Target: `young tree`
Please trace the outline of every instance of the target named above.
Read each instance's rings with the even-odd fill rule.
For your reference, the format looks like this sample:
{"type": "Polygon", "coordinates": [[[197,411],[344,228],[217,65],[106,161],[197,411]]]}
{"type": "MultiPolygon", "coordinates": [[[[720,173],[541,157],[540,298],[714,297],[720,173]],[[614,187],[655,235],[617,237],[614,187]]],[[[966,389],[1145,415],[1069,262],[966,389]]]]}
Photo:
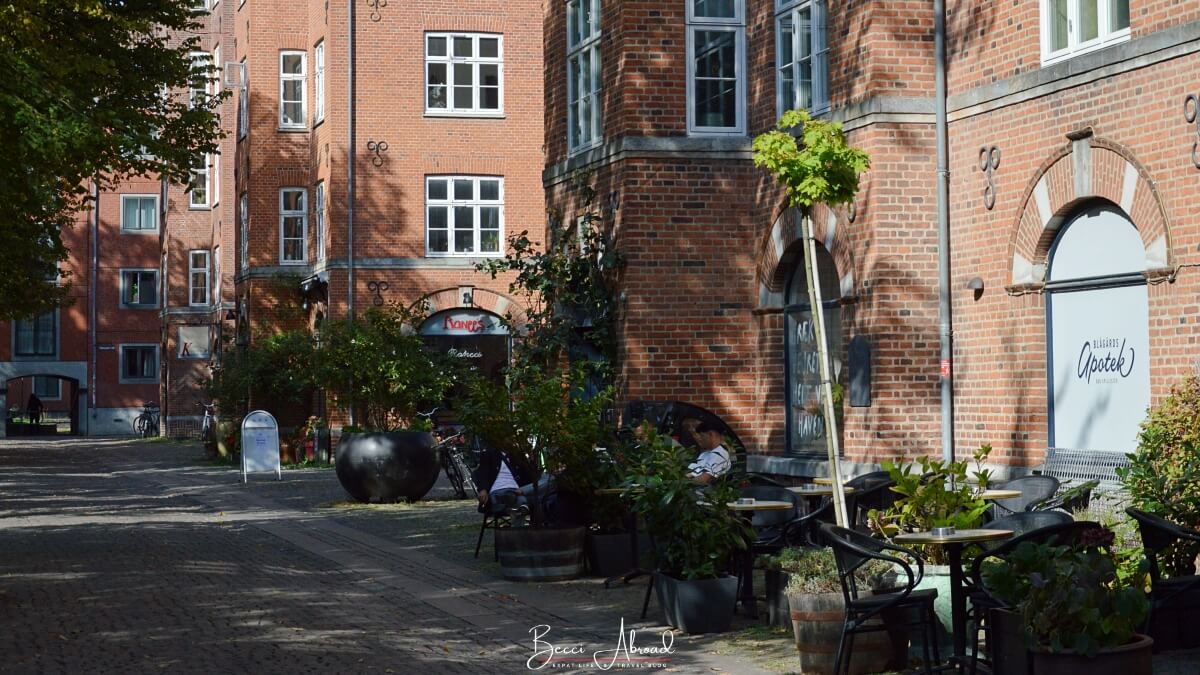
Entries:
{"type": "Polygon", "coordinates": [[[0,83],[0,132],[6,140],[0,170],[0,270],[0,320],[25,317],[51,309],[65,298],[67,288],[45,282],[56,266],[68,256],[59,232],[86,203],[90,182],[103,189],[131,176],[158,175],[178,183],[186,182],[194,158],[215,151],[220,132],[215,108],[221,94],[190,102],[184,92],[190,84],[217,77],[217,66],[194,67],[189,53],[199,47],[198,38],[185,33],[199,26],[193,0],[15,0],[0,4],[0,68],[6,75],[0,83]]]}

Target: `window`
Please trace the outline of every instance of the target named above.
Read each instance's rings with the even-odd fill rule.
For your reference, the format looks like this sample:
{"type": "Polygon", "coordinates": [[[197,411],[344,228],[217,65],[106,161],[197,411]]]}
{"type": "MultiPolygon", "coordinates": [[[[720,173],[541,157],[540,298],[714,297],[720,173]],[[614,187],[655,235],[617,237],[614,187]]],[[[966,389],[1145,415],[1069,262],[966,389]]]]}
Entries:
{"type": "Polygon", "coordinates": [[[57,353],[57,314],[54,310],[32,319],[14,320],[14,355],[18,357],[55,357],[57,353]]]}
{"type": "Polygon", "coordinates": [[[192,4],[193,10],[200,11],[206,11],[208,8],[208,0],[194,0],[192,4]]]}
{"type": "Polygon", "coordinates": [[[1045,65],[1082,53],[1105,47],[1113,43],[1130,39],[1130,21],[1129,0],[1042,0],[1041,8],[1042,26],[1042,60],[1045,65]]]}
{"type": "Polygon", "coordinates": [[[280,54],[280,127],[287,129],[303,129],[306,125],[306,79],[305,64],[306,56],[305,52],[287,51],[280,54]]]}
{"type": "Polygon", "coordinates": [[[209,156],[202,154],[197,156],[196,161],[191,170],[191,179],[188,187],[190,208],[208,208],[209,190],[209,156]]]}
{"type": "Polygon", "coordinates": [[[221,249],[219,245],[213,249],[212,256],[213,263],[212,286],[212,305],[219,306],[221,302],[221,249]]]}
{"type": "Polygon", "coordinates": [[[314,79],[315,89],[314,112],[314,124],[323,121],[325,114],[325,46],[323,40],[315,46],[314,53],[314,79]]]}
{"type": "Polygon", "coordinates": [[[158,365],[158,345],[145,344],[137,345],[120,345],[121,368],[120,381],[124,383],[151,382],[157,381],[158,365]]]}
{"type": "Polygon", "coordinates": [[[240,196],[239,203],[238,219],[239,227],[239,265],[242,272],[248,271],[248,261],[248,237],[249,233],[248,226],[249,222],[248,195],[244,193],[240,196]]]}
{"type": "Polygon", "coordinates": [[[307,191],[302,188],[285,188],[280,191],[280,260],[282,264],[304,264],[306,260],[307,218],[307,191]]]}
{"type": "Polygon", "coordinates": [[[210,54],[203,52],[190,52],[192,66],[189,85],[189,108],[203,107],[208,101],[210,85],[210,75],[208,71],[210,63],[210,54]]]}
{"type": "Polygon", "coordinates": [[[459,255],[499,255],[502,238],[503,222],[503,180],[498,178],[462,177],[439,177],[427,177],[427,255],[434,256],[459,255]]]}
{"type": "Polygon", "coordinates": [[[121,231],[126,232],[156,232],[158,228],[158,199],[156,195],[121,195],[121,231]]]}
{"type": "Polygon", "coordinates": [[[209,252],[205,250],[191,250],[189,254],[189,306],[207,306],[209,302],[209,252]]]}
{"type": "Polygon", "coordinates": [[[502,52],[501,37],[497,35],[473,34],[429,33],[426,37],[426,113],[500,114],[502,108],[502,52]]]}
{"type": "Polygon", "coordinates": [[[242,79],[242,85],[239,90],[238,109],[238,137],[242,138],[246,137],[248,130],[248,98],[249,94],[248,81],[248,73],[246,60],[244,57],[240,63],[240,67],[242,79]]]}
{"type": "Polygon", "coordinates": [[[316,260],[319,262],[325,260],[326,253],[325,246],[325,224],[326,220],[325,211],[325,187],[323,181],[316,184],[314,195],[314,206],[316,253],[316,260]]]}
{"type": "Polygon", "coordinates": [[[824,0],[784,0],[776,15],[777,35],[777,88],[778,114],[794,109],[805,109],[817,113],[829,110],[828,84],[828,57],[826,7],[824,0]]]}
{"type": "Polygon", "coordinates": [[[219,203],[220,195],[220,152],[209,156],[211,177],[210,181],[211,203],[214,207],[219,203]]]}
{"type": "Polygon", "coordinates": [[[688,0],[687,57],[687,93],[688,103],[687,116],[689,133],[714,134],[745,134],[745,37],[744,0],[688,0]]]}
{"type": "Polygon", "coordinates": [[[567,0],[567,35],[568,151],[573,152],[595,146],[600,142],[602,133],[599,95],[601,78],[600,35],[600,0],[567,0]]]}
{"type": "MultiPolygon", "coordinates": [[[[792,272],[786,288],[784,315],[785,334],[784,339],[786,366],[785,373],[787,409],[787,452],[794,455],[826,456],[826,432],[825,417],[820,413],[821,391],[820,365],[813,325],[813,317],[804,265],[800,263],[792,272]]],[[[836,386],[845,384],[844,352],[841,322],[841,294],[837,268],[832,256],[823,245],[815,243],[817,264],[814,272],[821,289],[826,335],[830,350],[831,374],[836,386]]],[[[838,433],[843,431],[839,424],[838,433]]]]}
{"type": "Polygon", "coordinates": [[[158,304],[158,270],[145,269],[147,270],[121,270],[120,274],[121,290],[121,306],[129,308],[156,308],[158,304]]]}
{"type": "Polygon", "coordinates": [[[53,400],[60,400],[62,397],[61,386],[62,378],[54,377],[34,376],[32,389],[34,394],[44,401],[53,400]]]}

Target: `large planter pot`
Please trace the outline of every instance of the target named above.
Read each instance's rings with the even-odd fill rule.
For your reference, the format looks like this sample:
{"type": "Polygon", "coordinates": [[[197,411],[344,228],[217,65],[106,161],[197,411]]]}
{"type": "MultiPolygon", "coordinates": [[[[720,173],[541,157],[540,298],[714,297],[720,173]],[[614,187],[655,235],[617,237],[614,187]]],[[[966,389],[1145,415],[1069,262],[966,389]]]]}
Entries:
{"type": "Polygon", "coordinates": [[[735,607],[738,585],[737,577],[731,576],[705,580],[680,580],[662,573],[655,573],[655,584],[668,624],[690,634],[722,633],[729,631],[735,607]]]}
{"type": "Polygon", "coordinates": [[[622,574],[631,570],[635,562],[631,560],[630,539],[630,534],[625,532],[615,533],[599,533],[589,530],[587,534],[586,554],[590,575],[607,578],[622,574]]]}
{"type": "Polygon", "coordinates": [[[1119,647],[1101,650],[1092,658],[1073,652],[1055,652],[1027,648],[1020,615],[1005,609],[991,609],[990,613],[993,673],[997,675],[1151,675],[1153,671],[1152,659],[1154,640],[1148,636],[1137,634],[1133,642],[1119,647]]]}
{"type": "Polygon", "coordinates": [[[399,431],[370,433],[343,433],[339,443],[336,464],[336,474],[343,488],[355,499],[361,502],[395,502],[402,498],[413,502],[425,496],[437,480],[440,464],[435,447],[436,441],[429,432],[399,431]]]}
{"type": "MultiPolygon", "coordinates": [[[[845,608],[843,594],[838,593],[792,594],[788,596],[790,615],[796,645],[800,660],[800,673],[822,675],[834,673],[834,667],[843,627],[845,608]]],[[[896,659],[896,649],[889,631],[881,631],[855,635],[848,672],[854,675],[885,671],[896,659]]],[[[883,619],[875,618],[868,622],[880,626],[883,619]]],[[[903,643],[901,646],[900,660],[903,660],[903,643]]]]}
{"type": "Polygon", "coordinates": [[[515,581],[533,581],[544,582],[569,580],[581,576],[584,571],[584,552],[586,540],[586,528],[549,528],[512,527],[496,529],[495,542],[504,578],[515,581]]]}

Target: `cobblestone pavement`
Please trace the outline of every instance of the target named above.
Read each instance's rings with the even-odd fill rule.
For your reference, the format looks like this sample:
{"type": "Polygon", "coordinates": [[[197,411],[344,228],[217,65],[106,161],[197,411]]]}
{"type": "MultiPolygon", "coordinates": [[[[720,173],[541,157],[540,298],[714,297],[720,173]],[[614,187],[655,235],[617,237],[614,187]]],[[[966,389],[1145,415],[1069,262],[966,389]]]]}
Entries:
{"type": "MultiPolygon", "coordinates": [[[[260,477],[243,486],[236,470],[200,463],[197,445],[116,440],[0,440],[0,673],[358,673],[523,673],[532,654],[531,626],[551,626],[549,639],[564,647],[582,642],[587,653],[615,647],[621,619],[632,627],[644,585],[605,590],[596,582],[537,585],[504,583],[493,563],[472,559],[476,517],[469,503],[450,502],[386,509],[330,507],[347,498],[330,470],[288,471],[280,483],[260,477]]],[[[753,663],[708,649],[705,640],[678,637],[669,671],[693,673],[763,673],[753,663]]],[[[638,634],[644,646],[657,629],[638,634]]]]}

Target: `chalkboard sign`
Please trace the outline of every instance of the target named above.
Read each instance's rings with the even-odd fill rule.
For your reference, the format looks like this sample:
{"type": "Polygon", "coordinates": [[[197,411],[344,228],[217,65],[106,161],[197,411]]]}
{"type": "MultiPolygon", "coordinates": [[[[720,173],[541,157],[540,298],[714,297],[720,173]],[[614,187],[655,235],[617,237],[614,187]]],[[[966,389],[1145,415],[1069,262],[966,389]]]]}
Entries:
{"type": "Polygon", "coordinates": [[[249,413],[242,422],[241,437],[243,482],[247,482],[249,473],[274,472],[278,480],[282,479],[279,451],[279,437],[277,421],[269,412],[260,410],[249,413]]]}
{"type": "Polygon", "coordinates": [[[869,341],[865,336],[859,335],[851,339],[849,345],[849,368],[850,372],[849,391],[849,402],[852,407],[869,407],[871,403],[871,355],[872,349],[869,341]]]}

